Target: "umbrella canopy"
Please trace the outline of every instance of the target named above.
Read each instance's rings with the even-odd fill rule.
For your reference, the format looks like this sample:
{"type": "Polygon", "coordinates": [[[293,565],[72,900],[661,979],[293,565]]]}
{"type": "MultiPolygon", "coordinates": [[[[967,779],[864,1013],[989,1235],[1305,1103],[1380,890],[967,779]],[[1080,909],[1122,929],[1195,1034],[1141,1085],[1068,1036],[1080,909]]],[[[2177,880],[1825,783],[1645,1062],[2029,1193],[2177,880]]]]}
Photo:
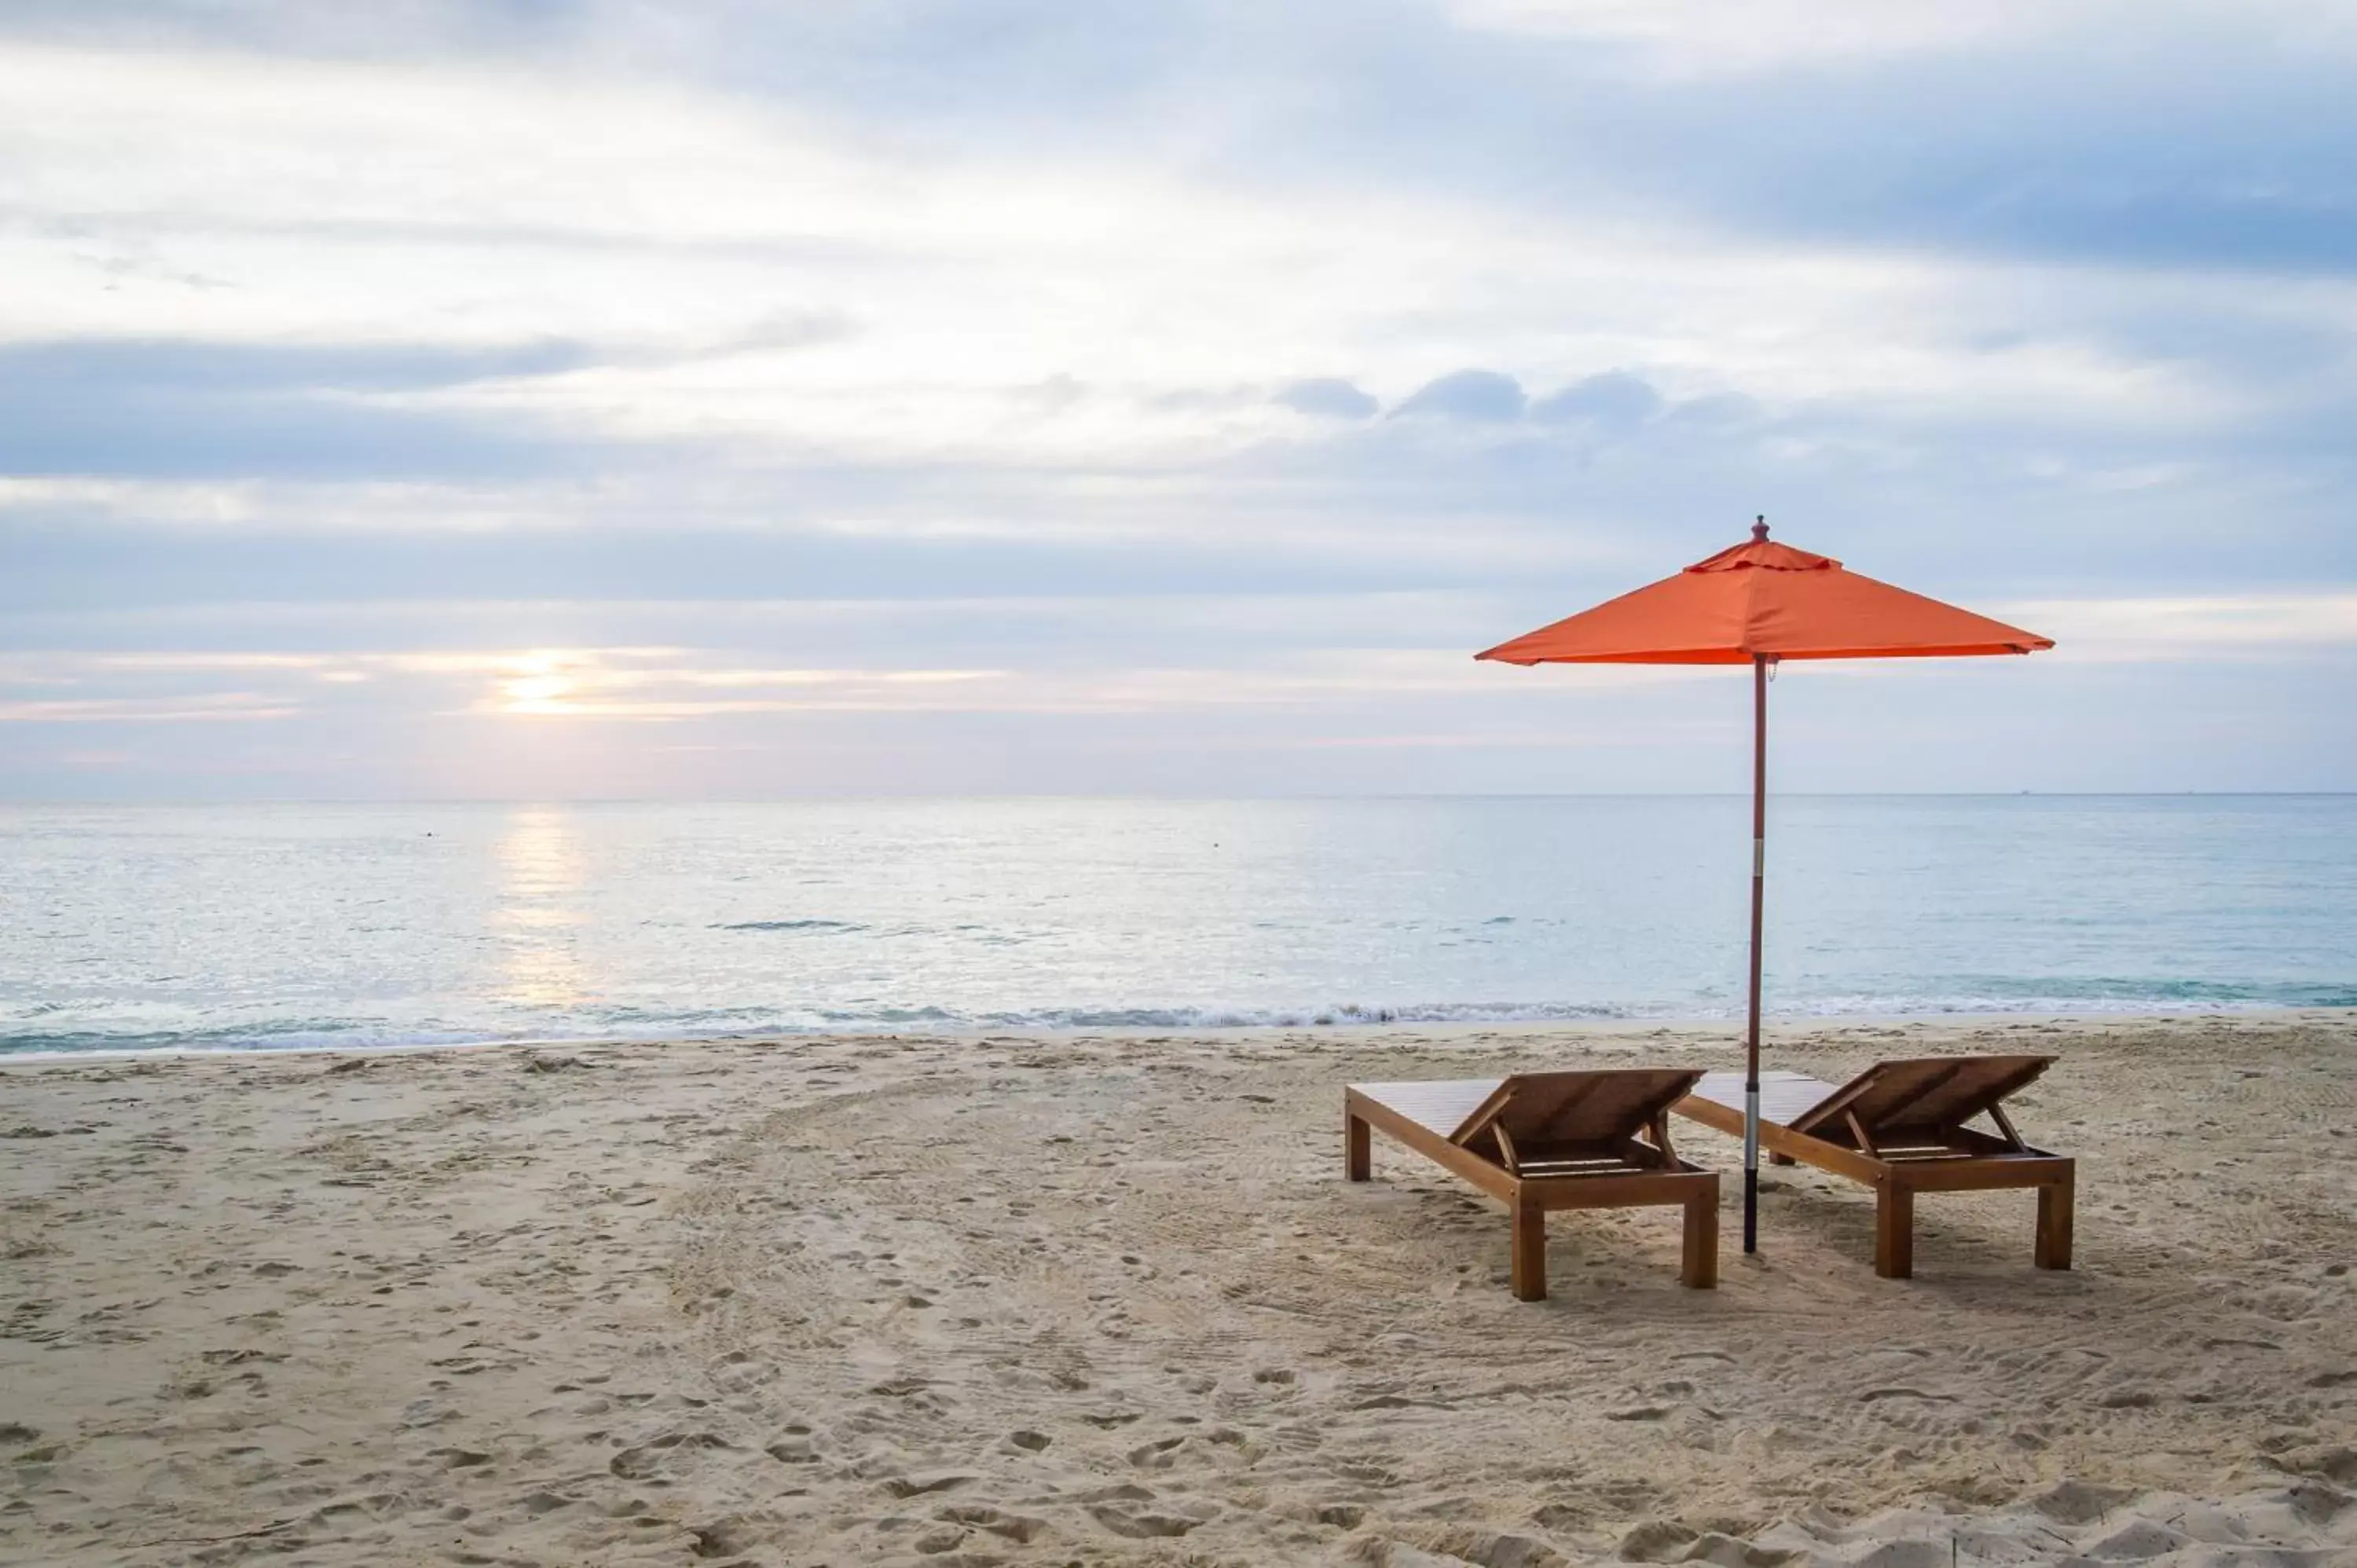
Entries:
{"type": "Polygon", "coordinates": [[[1768,540],[1765,521],[1755,524],[1753,539],[1695,563],[1676,575],[1478,654],[1476,658],[1527,665],[1546,662],[1738,664],[1785,660],[2020,654],[2053,647],[2046,638],[1848,571],[1841,562],[1768,540]]]}
{"type": "Polygon", "coordinates": [[[1836,560],[1770,541],[1763,517],[1753,524],[1751,539],[1690,565],[1678,574],[1482,652],[1475,658],[1527,665],[1551,663],[1750,664],[1754,673],[1754,781],[1745,1153],[1745,1251],[1756,1251],[1762,934],[1764,903],[1767,682],[1771,666],[1784,660],[2023,654],[2053,647],[2051,639],[1850,572],[1836,560]]]}

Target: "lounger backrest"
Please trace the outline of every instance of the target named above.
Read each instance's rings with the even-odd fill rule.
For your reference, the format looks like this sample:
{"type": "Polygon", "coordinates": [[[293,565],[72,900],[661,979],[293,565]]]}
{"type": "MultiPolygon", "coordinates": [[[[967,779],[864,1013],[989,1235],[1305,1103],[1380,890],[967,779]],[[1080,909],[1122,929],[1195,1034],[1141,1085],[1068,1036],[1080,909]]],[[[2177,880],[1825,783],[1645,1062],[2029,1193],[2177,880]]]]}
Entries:
{"type": "Polygon", "coordinates": [[[1918,1058],[1877,1064],[1791,1122],[1792,1129],[1847,1143],[1847,1117],[1853,1116],[1878,1143],[1887,1133],[1952,1129],[1989,1110],[2040,1077],[2056,1058],[2050,1056],[1991,1056],[1918,1058]]]}
{"type": "Polygon", "coordinates": [[[1635,1136],[1685,1095],[1703,1075],[1698,1070],[1646,1069],[1543,1072],[1515,1075],[1503,1080],[1483,1107],[1461,1126],[1452,1141],[1464,1144],[1493,1124],[1502,1125],[1516,1144],[1530,1146],[1612,1142],[1635,1136]]]}

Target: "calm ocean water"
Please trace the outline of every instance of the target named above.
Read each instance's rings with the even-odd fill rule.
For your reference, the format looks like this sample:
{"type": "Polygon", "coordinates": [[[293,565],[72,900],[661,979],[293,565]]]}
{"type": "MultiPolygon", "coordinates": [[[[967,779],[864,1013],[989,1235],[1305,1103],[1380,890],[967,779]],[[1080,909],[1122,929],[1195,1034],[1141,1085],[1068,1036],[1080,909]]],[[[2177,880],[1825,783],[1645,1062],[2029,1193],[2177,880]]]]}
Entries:
{"type": "MultiPolygon", "coordinates": [[[[1200,802],[1082,800],[871,801],[726,806],[0,808],[0,1052],[401,1043],[918,1026],[1187,1026],[1262,1023],[1731,1015],[1741,1010],[1749,802],[1739,800],[1574,798],[1200,802]]],[[[2357,797],[1802,797],[1771,805],[1768,990],[1772,1015],[2357,1004],[2357,797]]]]}

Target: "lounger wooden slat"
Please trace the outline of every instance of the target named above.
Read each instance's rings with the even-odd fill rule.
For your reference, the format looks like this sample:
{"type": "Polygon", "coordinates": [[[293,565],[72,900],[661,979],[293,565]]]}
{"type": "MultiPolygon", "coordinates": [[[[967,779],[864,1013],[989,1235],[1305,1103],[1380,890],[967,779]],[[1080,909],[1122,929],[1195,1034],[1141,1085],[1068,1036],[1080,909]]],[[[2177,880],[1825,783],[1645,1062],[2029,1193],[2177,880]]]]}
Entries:
{"type": "Polygon", "coordinates": [[[1511,1278],[1515,1296],[1527,1302],[1545,1298],[1544,1214],[1555,1209],[1675,1204],[1684,1210],[1681,1280],[1695,1289],[1716,1285],[1718,1177],[1678,1159],[1666,1140],[1666,1112],[1704,1076],[1692,1070],[1614,1069],[1534,1073],[1491,1079],[1358,1084],[1346,1088],[1344,1140],[1347,1179],[1362,1182],[1371,1178],[1371,1129],[1378,1128],[1505,1203],[1511,1216],[1511,1278]]]}
{"type": "MultiPolygon", "coordinates": [[[[1886,1278],[1911,1275],[1913,1197],[1916,1193],[2031,1187],[2039,1194],[2033,1259],[2040,1269],[2068,1269],[2072,1262],[2075,1162],[2026,1144],[2002,1109],[2002,1101],[2038,1079],[2056,1058],[2040,1056],[1921,1058],[1880,1063],[1840,1087],[1800,1073],[1774,1071],[1760,1074],[1760,1146],[1783,1161],[1799,1161],[1871,1187],[1877,1191],[1876,1270],[1886,1278]],[[1995,1133],[1965,1124],[1984,1114],[1993,1122],[1995,1133]]],[[[1681,1114],[1738,1138],[1744,1131],[1744,1085],[1740,1073],[1710,1073],[1674,1107],[1681,1114]]]]}

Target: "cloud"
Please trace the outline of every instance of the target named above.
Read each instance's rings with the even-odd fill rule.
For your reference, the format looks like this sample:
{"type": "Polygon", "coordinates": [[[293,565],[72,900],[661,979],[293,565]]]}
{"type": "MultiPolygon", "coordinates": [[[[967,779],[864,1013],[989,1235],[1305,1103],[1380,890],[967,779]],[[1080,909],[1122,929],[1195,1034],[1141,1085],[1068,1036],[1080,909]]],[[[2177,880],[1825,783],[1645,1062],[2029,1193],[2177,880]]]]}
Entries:
{"type": "Polygon", "coordinates": [[[1623,371],[1609,371],[1588,377],[1532,403],[1531,416],[1543,423],[1587,422],[1603,429],[1620,431],[1631,430],[1659,414],[1665,405],[1662,395],[1643,378],[1623,371]]]}
{"type": "Polygon", "coordinates": [[[837,311],[773,311],[735,329],[698,339],[602,343],[552,338],[481,343],[93,338],[0,341],[0,467],[27,476],[405,478],[483,476],[612,465],[612,431],[594,453],[588,441],[595,413],[547,390],[561,379],[691,368],[702,376],[726,375],[732,357],[787,354],[851,338],[856,331],[837,311]]]}
{"type": "Polygon", "coordinates": [[[1453,13],[1469,27],[1516,35],[1620,47],[1663,76],[1712,78],[1783,72],[1795,69],[1847,66],[1924,54],[1980,53],[2000,46],[2015,46],[2084,24],[2129,25],[2148,17],[2150,6],[2131,6],[2123,0],[1980,0],[1964,6],[1902,0],[1760,0],[1734,10],[1702,0],[1457,0],[1453,13]]]}
{"type": "Polygon", "coordinates": [[[1489,370],[1469,369],[1445,375],[1425,383],[1393,410],[1395,416],[1428,415],[1486,424],[1510,422],[1521,418],[1527,403],[1526,394],[1514,377],[1489,370]]]}
{"type": "Polygon", "coordinates": [[[0,343],[0,382],[20,382],[47,396],[118,395],[125,387],[151,394],[172,392],[205,396],[314,392],[357,393],[412,392],[482,381],[559,374],[597,362],[599,355],[584,342],[550,339],[477,346],[421,343],[287,343],[86,338],[0,343]]]}
{"type": "Polygon", "coordinates": [[[2314,592],[2031,601],[2009,607],[2009,612],[2031,618],[2074,657],[2145,663],[2162,660],[2298,656],[2320,648],[2357,649],[2357,593],[2314,592]]]}
{"type": "Polygon", "coordinates": [[[0,700],[0,725],[61,725],[186,723],[246,723],[287,720],[300,715],[300,707],[273,702],[249,692],[199,693],[184,697],[150,700],[125,698],[0,700]]]}
{"type": "Polygon", "coordinates": [[[280,719],[356,701],[415,720],[469,718],[644,722],[816,713],[1127,712],[1308,703],[1353,693],[1479,690],[1481,678],[1454,649],[1298,647],[1249,662],[1181,661],[1158,650],[1129,662],[1023,671],[991,667],[872,667],[746,662],[742,654],[712,648],[514,647],[433,652],[312,650],[298,656],[178,651],[134,657],[49,651],[16,654],[0,661],[0,721],[18,724],[280,719]],[[231,671],[250,680],[279,678],[269,692],[207,690],[208,679],[231,671]],[[354,684],[335,676],[355,676],[384,689],[358,693],[320,689],[354,684]]]}
{"type": "Polygon", "coordinates": [[[8,703],[85,704],[70,757],[38,721],[12,725],[0,791],[91,790],[98,756],[156,790],[210,767],[250,791],[855,789],[947,779],[1001,788],[1368,788],[1303,757],[1426,736],[1399,788],[1498,788],[1498,736],[1641,734],[1609,768],[1555,746],[1530,781],[1688,785],[1706,774],[1642,762],[1655,745],[1694,763],[1741,704],[1705,679],[1625,706],[1592,680],[1481,680],[1462,655],[1733,542],[1752,513],[1867,572],[2051,629],[2066,650],[2020,681],[1907,670],[1850,685],[1913,694],[1979,738],[1910,750],[1812,737],[1829,779],[1908,785],[1997,778],[2009,738],[2054,780],[2222,779],[2228,762],[2144,744],[2136,724],[2241,725],[2232,765],[2261,782],[2357,781],[2357,740],[2336,716],[2357,539],[2345,526],[2357,312],[2347,27],[2317,4],[1762,5],[1734,17],[1698,0],[1370,0],[1241,11],[1229,0],[1055,7],[1021,0],[905,0],[872,8],[418,0],[371,9],[176,0],[95,7],[32,0],[0,16],[0,94],[39,133],[0,166],[0,655],[39,656],[8,703]],[[644,741],[583,738],[661,717],[681,754],[772,761],[664,775],[644,741]],[[286,718],[155,728],[230,695],[286,718]],[[576,712],[498,712],[507,681],[573,682],[522,699],[576,712]],[[501,663],[537,650],[583,660],[535,673],[501,663]],[[1002,671],[930,685],[890,671],[1002,671]]]}
{"type": "Polygon", "coordinates": [[[1377,399],[1361,390],[1351,381],[1337,378],[1314,378],[1294,381],[1278,392],[1271,401],[1302,413],[1321,418],[1360,420],[1372,417],[1381,406],[1377,399]]]}
{"type": "Polygon", "coordinates": [[[529,424],[417,407],[404,396],[486,381],[556,375],[593,361],[581,344],[555,341],[466,349],[421,344],[332,345],[87,339],[0,343],[0,467],[20,475],[249,476],[299,475],[349,478],[549,472],[581,461],[582,449],[529,424]]]}

